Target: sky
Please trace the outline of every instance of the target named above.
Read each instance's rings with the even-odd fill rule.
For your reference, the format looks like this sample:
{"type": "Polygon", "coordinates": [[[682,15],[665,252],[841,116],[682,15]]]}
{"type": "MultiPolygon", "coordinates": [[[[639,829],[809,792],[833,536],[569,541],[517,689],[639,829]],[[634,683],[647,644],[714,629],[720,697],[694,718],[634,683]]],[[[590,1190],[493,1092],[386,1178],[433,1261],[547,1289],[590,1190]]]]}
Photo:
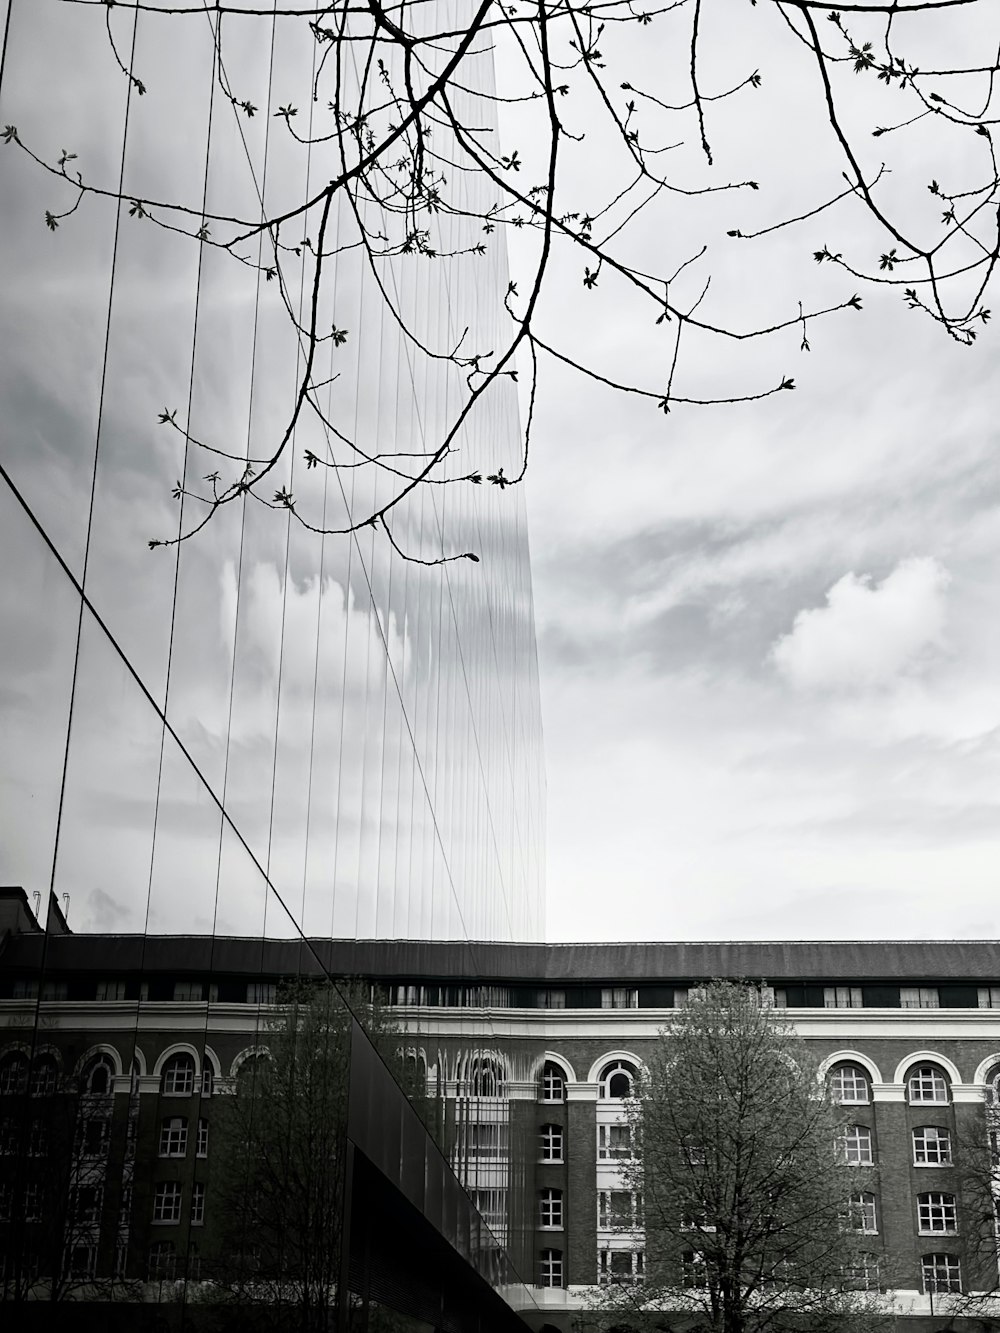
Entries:
{"type": "MultiPolygon", "coordinates": [[[[551,939],[882,938],[996,937],[1000,932],[1000,531],[997,405],[1000,363],[991,326],[972,348],[959,347],[892,293],[863,289],[864,309],[810,325],[808,353],[796,329],[770,343],[754,370],[794,375],[796,390],[749,406],[677,409],[667,418],[557,373],[548,386],[535,445],[529,502],[548,770],[548,928],[551,939]]],[[[851,203],[761,242],[734,242],[725,231],[766,226],[836,192],[843,161],[816,107],[816,78],[771,31],[730,45],[764,83],[732,113],[710,107],[707,127],[723,166],[761,179],[760,193],[720,208],[702,230],[714,276],[736,318],[854,291],[846,273],[823,289],[811,252],[827,244],[868,268],[886,247],[851,203]]],[[[898,143],[862,138],[865,165],[893,164],[892,198],[918,230],[941,224],[925,185],[943,171],[961,175],[962,149],[918,128],[898,143]]],[[[619,365],[644,354],[608,294],[584,327],[599,329],[600,351],[619,365]]],[[[723,393],[728,376],[743,384],[741,364],[709,350],[691,362],[695,380],[723,393]]],[[[658,234],[678,255],[696,238],[671,206],[658,234]]],[[[878,88],[857,114],[871,126],[902,118],[898,98],[886,111],[878,88]]],[[[576,328],[588,319],[578,276],[576,328]]]]}
{"type": "MultiPolygon", "coordinates": [[[[755,403],[659,410],[546,363],[526,484],[547,769],[547,933],[550,940],[764,938],[976,938],[1000,936],[1000,659],[997,407],[1000,370],[992,324],[971,348],[960,347],[891,290],[872,289],[811,255],[826,244],[875,272],[885,238],[853,201],[752,242],[731,237],[809,210],[843,188],[841,155],[822,116],[815,71],[770,6],[705,5],[701,54],[705,90],[730,88],[758,69],[762,86],[705,106],[714,164],[706,166],[690,111],[636,122],[670,148],[671,179],[689,186],[755,178],[759,190],[660,199],[621,236],[622,253],[641,267],[668,274],[707,249],[670,287],[677,301],[693,303],[711,276],[701,313],[732,328],[759,327],[863,293],[863,309],[807,321],[761,342],[686,337],[678,361],[678,394],[714,398],[753,393],[793,376],[796,388],[755,403]]],[[[288,824],[272,868],[303,882],[301,760],[309,745],[307,649],[322,587],[337,624],[354,624],[357,593],[340,567],[325,580],[305,546],[295,550],[278,613],[279,539],[261,528],[245,584],[246,695],[226,720],[227,666],[217,643],[235,643],[234,532],[221,527],[188,566],[174,705],[204,765],[251,826],[262,820],[253,780],[270,770],[276,616],[304,653],[285,679],[300,710],[285,709],[288,824]],[[231,778],[223,729],[242,747],[231,778]]],[[[174,452],[136,427],[185,381],[194,251],[133,229],[122,242],[115,393],[109,403],[91,583],[155,689],[162,688],[171,566],[140,565],[133,552],[170,521],[174,452]]],[[[7,277],[8,418],[40,422],[14,449],[39,509],[59,522],[69,555],[81,559],[85,531],[86,455],[100,378],[101,278],[110,260],[110,233],[82,209],[72,249],[34,227],[50,195],[23,172],[5,207],[11,255],[29,234],[32,262],[7,277]]],[[[65,862],[93,878],[87,923],[102,929],[122,920],[122,896],[99,876],[108,848],[98,806],[116,830],[117,878],[153,877],[137,810],[154,799],[158,732],[96,642],[86,643],[92,735],[78,748],[65,862]],[[96,779],[113,751],[113,802],[96,779]]],[[[49,714],[64,691],[76,620],[59,575],[42,562],[23,572],[9,558],[0,597],[7,678],[0,685],[14,785],[29,771],[59,772],[61,737],[49,714]]],[[[580,255],[558,251],[538,319],[546,338],[610,375],[661,388],[672,338],[605,273],[595,290],[584,287],[580,255]]],[[[965,189],[982,148],[929,122],[886,140],[869,129],[900,117],[898,91],[837,71],[868,179],[889,161],[881,196],[924,236],[941,224],[929,179],[965,189]]],[[[194,398],[210,430],[244,409],[251,316],[209,262],[203,278],[214,296],[194,398]]],[[[190,851],[160,871],[158,925],[213,922],[194,890],[216,822],[178,765],[164,791],[163,824],[190,851]]],[[[686,98],[688,48],[668,21],[602,37],[612,89],[620,77],[686,98]]],[[[590,212],[625,180],[592,102],[567,98],[566,126],[588,137],[566,144],[559,182],[568,206],[590,212]]],[[[24,132],[73,125],[78,67],[71,28],[93,17],[66,6],[65,26],[47,58],[69,62],[24,132]]],[[[152,79],[132,165],[138,191],[161,169],[180,191],[197,192],[201,159],[156,157],[156,81],[152,79]]],[[[980,5],[970,26],[928,19],[913,59],[969,58],[989,43],[980,5]]],[[[68,146],[86,149],[88,172],[117,132],[122,86],[109,82],[68,146]]],[[[193,93],[168,107],[179,143],[194,142],[204,113],[202,69],[174,64],[193,93]]],[[[531,180],[542,144],[518,104],[506,109],[500,129],[531,180]]],[[[361,922],[358,894],[316,932],[406,931],[393,913],[361,922]]],[[[364,615],[342,680],[362,676],[380,650],[364,615]]],[[[235,928],[250,875],[230,845],[231,914],[223,903],[219,928],[235,928]]],[[[22,846],[40,849],[55,817],[56,788],[29,815],[22,846]]],[[[248,190],[225,166],[240,145],[220,143],[213,189],[248,190]]],[[[525,289],[533,240],[512,234],[510,270],[525,289]]],[[[271,370],[286,353],[263,321],[256,365],[271,370]]],[[[501,90],[516,92],[520,73],[502,45],[496,54],[501,90]]],[[[278,409],[258,392],[254,429],[274,429],[278,409]]],[[[24,883],[45,882],[42,855],[16,862],[24,883]]],[[[24,549],[20,517],[2,510],[10,550],[24,549]]],[[[240,52],[259,85],[266,76],[262,46],[240,52]]],[[[518,494],[483,489],[476,505],[520,504],[518,494]]],[[[362,848],[344,861],[356,881],[369,872],[362,848]]],[[[145,69],[169,62],[169,51],[144,49],[145,69]]],[[[408,631],[390,620],[390,637],[405,656],[408,631]]],[[[338,837],[328,829],[316,857],[333,858],[338,837]]],[[[355,367],[375,352],[349,342],[355,367]]]]}

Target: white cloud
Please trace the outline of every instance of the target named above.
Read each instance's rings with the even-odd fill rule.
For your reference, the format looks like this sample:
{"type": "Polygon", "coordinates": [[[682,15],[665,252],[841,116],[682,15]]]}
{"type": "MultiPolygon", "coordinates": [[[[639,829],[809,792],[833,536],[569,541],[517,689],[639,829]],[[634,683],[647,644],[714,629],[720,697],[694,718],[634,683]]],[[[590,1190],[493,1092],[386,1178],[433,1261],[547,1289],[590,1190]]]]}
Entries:
{"type": "Polygon", "coordinates": [[[846,574],[827,591],[826,606],[799,611],[790,632],[775,643],[770,655],[780,673],[797,689],[859,690],[886,685],[925,660],[928,651],[942,645],[946,613],[946,589],[951,577],[940,563],[931,557],[912,557],[901,560],[881,584],[873,584],[870,575],[846,574]]]}

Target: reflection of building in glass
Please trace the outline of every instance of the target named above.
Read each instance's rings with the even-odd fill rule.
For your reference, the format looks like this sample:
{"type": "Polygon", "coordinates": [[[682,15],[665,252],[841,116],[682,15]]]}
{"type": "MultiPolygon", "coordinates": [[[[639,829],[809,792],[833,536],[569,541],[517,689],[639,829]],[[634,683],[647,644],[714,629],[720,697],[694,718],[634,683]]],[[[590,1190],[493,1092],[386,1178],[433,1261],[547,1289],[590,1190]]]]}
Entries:
{"type": "MultiPolygon", "coordinates": [[[[447,1074],[474,1108],[463,1153],[444,1160],[359,1025],[342,1012],[345,1159],[336,1300],[389,1305],[429,1322],[462,1330],[502,1292],[497,1329],[523,1301],[508,1210],[524,1189],[511,1167],[514,1133],[500,1067],[491,1064],[493,991],[475,988],[477,941],[542,937],[544,792],[533,611],[523,490],[485,481],[521,471],[521,432],[513,362],[469,414],[434,478],[392,511],[389,527],[319,537],[270,497],[290,493],[306,522],[337,530],[386,502],[445,436],[474,365],[448,359],[455,347],[486,364],[509,333],[504,231],[473,220],[492,204],[483,177],[455,175],[456,212],[420,216],[424,253],[362,254],[356,212],[340,197],[320,241],[311,221],[243,248],[239,263],[208,239],[193,241],[110,199],[90,198],[70,217],[71,183],[36,168],[18,144],[62,145],[89,182],[253,219],[327,182],[334,148],[297,146],[276,108],[297,100],[302,124],[326,113],[310,86],[323,35],[264,15],[232,28],[217,59],[206,14],[177,22],[141,7],[93,22],[56,0],[11,5],[0,105],[20,136],[4,159],[0,234],[3,450],[0,484],[0,710],[4,877],[44,901],[34,977],[10,993],[0,1022],[22,1025],[14,1043],[33,1086],[20,1090],[18,1061],[5,1066],[17,1107],[3,1118],[5,1181],[0,1203],[20,1229],[6,1248],[5,1292],[123,1296],[122,1283],[168,1284],[196,1276],[212,1217],[213,1114],[232,1090],[234,1045],[213,1026],[221,1011],[246,1045],[292,977],[323,972],[316,940],[359,937],[455,940],[484,1059],[447,1074]],[[302,416],[258,500],[241,491],[192,541],[146,549],[191,528],[217,473],[259,471],[286,426],[306,355],[294,318],[306,299],[317,246],[327,257],[312,389],[319,410],[302,416]],[[75,930],[129,933],[102,945],[101,975],[84,995],[54,962],[66,942],[64,909],[75,930]],[[81,1018],[68,1042],[50,1035],[51,1005],[67,1003],[81,1018]],[[177,1049],[144,1047],[147,1019],[156,1013],[177,1049]],[[142,65],[144,92],[117,74],[109,31],[123,60],[142,65]],[[256,941],[235,979],[227,963],[232,937],[256,941]],[[384,1250],[391,1235],[398,1251],[427,1259],[419,1272],[384,1250]],[[278,970],[264,965],[274,941],[292,949],[278,970]],[[166,978],[160,949],[167,948],[185,975],[166,978]],[[247,116],[222,86],[260,110],[247,116]],[[122,1025],[103,1033],[111,1009],[122,1025]]],[[[459,97],[481,136],[492,133],[492,52],[482,43],[464,59],[459,97]]],[[[233,1264],[264,1281],[274,1254],[248,1221],[233,1264]]],[[[305,1281],[293,1263],[279,1281],[305,1281]]]]}
{"type": "MultiPolygon", "coordinates": [[[[806,1040],[844,1114],[845,1166],[858,1174],[853,1217],[865,1241],[856,1282],[888,1291],[896,1303],[897,1329],[941,1312],[948,1295],[991,1287],[997,1280],[984,1261],[970,1151],[978,1143],[988,1161],[1000,1098],[1000,974],[992,944],[826,943],[695,945],[478,945],[476,972],[463,972],[470,954],[461,943],[326,941],[315,944],[322,967],[335,976],[361,978],[391,1001],[401,1052],[423,1089],[438,1140],[476,1205],[479,1232],[465,1246],[511,1297],[511,1273],[495,1277],[502,1252],[532,1290],[516,1289],[522,1310],[566,1330],[610,1286],[640,1287],[649,1272],[642,1199],[622,1167],[637,1154],[625,1108],[643,1059],[674,1011],[709,977],[749,975],[806,1040]],[[494,1034],[485,1042],[478,1003],[485,987],[496,1010],[494,1034]],[[921,988],[922,1006],[907,1005],[911,981],[921,988]]],[[[7,1026],[0,1062],[0,1113],[29,1102],[35,1115],[76,1064],[85,1122],[79,1154],[87,1163],[113,1162],[116,1142],[138,1145],[114,1162],[124,1181],[144,1179],[144,1191],[125,1228],[116,1232],[119,1188],[91,1164],[78,1182],[79,1270],[112,1263],[117,1243],[147,1284],[206,1253],[213,1219],[214,1120],[261,1041],[260,1001],[297,968],[294,942],[217,941],[213,957],[200,939],[148,940],[140,969],[141,938],[63,935],[48,940],[48,1043],[29,1066],[17,1040],[17,1023],[31,1012],[43,939],[11,894],[0,1013],[7,1026]],[[143,977],[150,994],[140,1011],[134,1003],[143,977]]],[[[685,1258],[685,1280],[696,1288],[702,1278],[695,1247],[685,1258]]]]}

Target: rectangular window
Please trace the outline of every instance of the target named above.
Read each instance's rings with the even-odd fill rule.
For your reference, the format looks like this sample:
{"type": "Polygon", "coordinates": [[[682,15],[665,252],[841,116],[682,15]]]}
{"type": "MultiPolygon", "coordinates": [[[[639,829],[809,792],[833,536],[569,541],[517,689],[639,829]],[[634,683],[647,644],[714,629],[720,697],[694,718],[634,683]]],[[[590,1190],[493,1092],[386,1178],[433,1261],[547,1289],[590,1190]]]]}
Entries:
{"type": "Polygon", "coordinates": [[[38,983],[37,979],[31,979],[17,978],[13,984],[13,999],[34,999],[38,997],[38,983]]]}
{"type": "Polygon", "coordinates": [[[871,1130],[865,1126],[851,1125],[842,1129],[838,1142],[842,1160],[845,1164],[855,1166],[873,1166],[872,1138],[871,1130]]]}
{"type": "Polygon", "coordinates": [[[681,1276],[683,1286],[692,1289],[703,1289],[708,1286],[707,1271],[703,1255],[695,1251],[689,1251],[682,1254],[681,1259],[681,1276]]]}
{"type": "Polygon", "coordinates": [[[158,1182],[155,1189],[153,1212],[153,1223],[178,1223],[181,1219],[182,1187],[180,1182],[158,1182]]]}
{"type": "Polygon", "coordinates": [[[65,981],[50,981],[43,982],[41,997],[43,1000],[58,1001],[66,1000],[68,997],[68,983],[65,981]]]}
{"type": "Polygon", "coordinates": [[[931,1165],[936,1166],[952,1164],[952,1154],[950,1133],[947,1129],[930,1126],[924,1126],[913,1129],[913,1159],[915,1165],[931,1165]]]}
{"type": "Polygon", "coordinates": [[[125,996],[126,982],[121,979],[105,979],[97,981],[96,990],[96,1000],[101,1001],[112,1001],[123,1000],[125,996]]]}
{"type": "Polygon", "coordinates": [[[273,1005],[276,1001],[276,984],[272,982],[249,982],[247,989],[247,1002],[251,1004],[266,1005],[273,1005]]]}
{"type": "Polygon", "coordinates": [[[848,1285],[858,1290],[877,1290],[879,1286],[879,1260],[877,1255],[870,1253],[862,1253],[857,1256],[855,1263],[844,1271],[848,1285]]]}
{"type": "Polygon", "coordinates": [[[200,1226],[204,1224],[206,1187],[204,1183],[196,1182],[192,1188],[192,1194],[190,1216],[191,1225],[200,1226]]]}
{"type": "Polygon", "coordinates": [[[978,987],[978,1004],[980,1008],[993,1008],[1000,1009],[1000,986],[978,987]]]}
{"type": "Polygon", "coordinates": [[[161,1126],[159,1146],[159,1157],[182,1157],[186,1156],[187,1138],[187,1121],[182,1117],[170,1117],[162,1121],[161,1126]]]}
{"type": "Polygon", "coordinates": [[[958,1257],[950,1254],[933,1254],[923,1256],[921,1262],[923,1293],[961,1292],[961,1276],[960,1261],[958,1257]]]}
{"type": "Polygon", "coordinates": [[[460,1144],[464,1143],[464,1155],[470,1158],[500,1158],[506,1155],[507,1147],[507,1125],[499,1123],[485,1123],[469,1122],[461,1127],[465,1133],[460,1135],[460,1144]]]}
{"type": "Polygon", "coordinates": [[[918,1195],[918,1225],[920,1234],[957,1234],[957,1210],[955,1197],[949,1194],[933,1192],[918,1195]]]}
{"type": "Polygon", "coordinates": [[[606,1009],[638,1008],[638,988],[614,987],[612,988],[603,988],[601,992],[601,1008],[606,1009]]]}
{"type": "Polygon", "coordinates": [[[160,1241],[155,1243],[150,1247],[149,1256],[149,1270],[148,1274],[150,1281],[172,1280],[176,1277],[177,1261],[176,1250],[173,1241],[160,1241]]]}
{"type": "Polygon", "coordinates": [[[626,1190],[598,1191],[598,1227],[603,1230],[626,1229],[634,1229],[641,1226],[641,1196],[635,1192],[626,1190]]]}
{"type": "Polygon", "coordinates": [[[183,980],[185,981],[175,981],[173,989],[173,1001],[180,1002],[202,1001],[204,997],[204,983],[200,981],[183,980]]]}
{"type": "Polygon", "coordinates": [[[537,997],[538,1008],[553,1009],[566,1009],[566,990],[545,989],[539,991],[537,997]]]}
{"type": "Polygon", "coordinates": [[[102,1188],[94,1185],[79,1185],[72,1188],[70,1199],[70,1217],[71,1223],[90,1226],[99,1223],[102,1203],[102,1188]]]}
{"type": "Polygon", "coordinates": [[[865,1234],[877,1234],[877,1221],[876,1202],[874,1194],[868,1193],[859,1193],[851,1196],[851,1223],[854,1229],[865,1234]]]}
{"type": "Polygon", "coordinates": [[[28,1156],[42,1157],[47,1155],[49,1146],[49,1137],[48,1126],[44,1120],[36,1118],[31,1121],[29,1129],[28,1156]]]}
{"type": "Polygon", "coordinates": [[[85,1281],[93,1276],[96,1268],[97,1248],[96,1244],[92,1242],[70,1244],[67,1248],[65,1254],[65,1273],[67,1278],[81,1281],[85,1281]]]}
{"type": "Polygon", "coordinates": [[[563,1287],[563,1257],[562,1250],[546,1249],[541,1252],[540,1259],[539,1286],[553,1288],[563,1287]]]}
{"type": "Polygon", "coordinates": [[[196,1153],[196,1157],[205,1158],[208,1154],[209,1124],[207,1118],[199,1118],[197,1130],[196,1153]]]}
{"type": "Polygon", "coordinates": [[[89,1115],[78,1126],[77,1150],[83,1158],[98,1158],[104,1156],[107,1150],[110,1136],[110,1120],[104,1116],[89,1115]]]}
{"type": "Polygon", "coordinates": [[[773,1003],[775,1008],[788,1008],[787,991],[785,988],[774,988],[774,999],[773,1003]]]}
{"type": "Polygon", "coordinates": [[[541,1191],[539,1203],[539,1225],[541,1229],[563,1229],[563,1202],[562,1191],[558,1189],[548,1188],[541,1191]]]}
{"type": "Polygon", "coordinates": [[[469,1192],[474,1205],[493,1235],[499,1239],[505,1234],[507,1214],[507,1200],[506,1189],[489,1188],[485,1189],[474,1189],[469,1192]]]}
{"type": "Polygon", "coordinates": [[[541,1160],[551,1162],[563,1162],[563,1128],[558,1125],[550,1124],[541,1126],[540,1136],[541,1148],[541,1160]]]}
{"type": "Polygon", "coordinates": [[[644,1276],[644,1251],[625,1249],[620,1250],[602,1249],[599,1255],[599,1272],[598,1277],[600,1285],[612,1286],[622,1284],[634,1284],[642,1281],[644,1276]]]}
{"type": "Polygon", "coordinates": [[[824,1008],[860,1008],[863,1004],[861,986],[833,986],[824,988],[824,1008]]]}
{"type": "Polygon", "coordinates": [[[8,1183],[4,1182],[0,1182],[0,1222],[8,1222],[11,1220],[13,1191],[12,1186],[8,1183]]]}
{"type": "Polygon", "coordinates": [[[18,1154],[18,1143],[17,1124],[13,1117],[5,1117],[0,1122],[0,1155],[8,1156],[18,1154]]]}
{"type": "Polygon", "coordinates": [[[632,1159],[632,1136],[631,1127],[627,1124],[612,1124],[598,1126],[598,1156],[599,1160],[618,1159],[632,1159]]]}
{"type": "Polygon", "coordinates": [[[904,1008],[939,1008],[939,993],[937,987],[900,987],[900,1006],[904,1008]]]}

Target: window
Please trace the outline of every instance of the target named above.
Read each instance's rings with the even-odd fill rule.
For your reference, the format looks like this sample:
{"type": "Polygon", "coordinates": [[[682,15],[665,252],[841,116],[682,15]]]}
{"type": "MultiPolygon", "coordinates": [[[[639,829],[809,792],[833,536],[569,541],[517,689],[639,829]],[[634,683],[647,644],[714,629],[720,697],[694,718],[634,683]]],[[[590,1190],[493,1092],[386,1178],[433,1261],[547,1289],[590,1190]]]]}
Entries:
{"type": "Polygon", "coordinates": [[[91,1242],[69,1244],[65,1253],[65,1274],[67,1278],[84,1281],[92,1277],[96,1269],[97,1245],[91,1242]]]}
{"type": "Polygon", "coordinates": [[[504,1079],[498,1064],[493,1059],[476,1057],[473,1062],[470,1077],[470,1095],[476,1097],[490,1098],[502,1095],[504,1079]]]}
{"type": "Polygon", "coordinates": [[[102,1203],[102,1190],[99,1186],[91,1185],[81,1185],[72,1187],[70,1202],[71,1221],[79,1225],[95,1225],[99,1223],[102,1203]]]}
{"type": "Polygon", "coordinates": [[[44,982],[42,986],[41,999],[48,1001],[60,1001],[68,999],[68,983],[64,980],[50,980],[44,982]]]}
{"type": "Polygon", "coordinates": [[[1000,986],[978,987],[978,1004],[980,1008],[1000,1008],[1000,986]]]}
{"type": "Polygon", "coordinates": [[[28,1144],[28,1155],[34,1157],[42,1157],[47,1155],[49,1148],[49,1135],[47,1122],[39,1118],[35,1118],[30,1122],[28,1144]]]}
{"type": "Polygon", "coordinates": [[[83,1077],[83,1086],[85,1093],[95,1096],[104,1096],[111,1093],[113,1085],[114,1070],[108,1056],[98,1056],[87,1068],[83,1077]]]}
{"type": "Polygon", "coordinates": [[[152,1244],[149,1251],[149,1259],[148,1276],[150,1281],[175,1280],[177,1265],[177,1257],[175,1245],[172,1241],[157,1241],[152,1244]]]}
{"type": "Polygon", "coordinates": [[[877,1255],[869,1252],[862,1252],[856,1256],[856,1261],[845,1270],[845,1277],[849,1286],[861,1290],[877,1290],[879,1286],[879,1259],[877,1255]]]}
{"type": "Polygon", "coordinates": [[[958,1257],[950,1254],[937,1253],[921,1256],[922,1285],[924,1293],[961,1292],[961,1276],[960,1261],[958,1257]]]}
{"type": "Polygon", "coordinates": [[[542,1229],[563,1229],[563,1193],[561,1189],[547,1188],[540,1192],[540,1219],[539,1224],[542,1229]]]}
{"type": "Polygon", "coordinates": [[[934,1192],[917,1195],[918,1213],[918,1227],[920,1234],[957,1234],[957,1212],[955,1196],[949,1194],[934,1192]]]}
{"type": "Polygon", "coordinates": [[[854,1064],[843,1064],[835,1067],[831,1072],[829,1078],[830,1095],[834,1101],[840,1104],[868,1104],[870,1100],[870,1088],[867,1073],[861,1066],[854,1064]]]}
{"type": "Polygon", "coordinates": [[[197,1130],[196,1151],[196,1157],[205,1158],[208,1154],[209,1124],[207,1119],[199,1117],[197,1130]]]}
{"type": "Polygon", "coordinates": [[[540,1129],[541,1161],[558,1162],[563,1161],[563,1127],[553,1124],[545,1124],[540,1129]]]}
{"type": "Polygon", "coordinates": [[[182,1117],[170,1117],[161,1122],[159,1157],[185,1157],[187,1144],[187,1120],[182,1117]]]}
{"type": "Polygon", "coordinates": [[[537,1007],[548,1009],[566,1009],[566,991],[557,989],[544,989],[537,992],[537,1007]]]}
{"type": "Polygon", "coordinates": [[[96,990],[96,1000],[101,1001],[110,1001],[121,1000],[125,998],[126,982],[120,979],[106,979],[97,981],[96,990]]]}
{"type": "Polygon", "coordinates": [[[506,1155],[507,1147],[507,1125],[495,1122],[487,1123],[467,1122],[462,1128],[465,1132],[460,1134],[460,1147],[464,1146],[465,1155],[470,1158],[499,1158],[506,1155]]]}
{"type": "Polygon", "coordinates": [[[181,1198],[182,1188],[179,1182],[158,1182],[155,1189],[153,1212],[153,1222],[158,1223],[175,1223],[180,1221],[181,1215],[181,1198]]]}
{"type": "Polygon", "coordinates": [[[634,1229],[642,1225],[642,1212],[641,1195],[629,1190],[605,1190],[598,1193],[598,1226],[600,1230],[634,1229]]]}
{"type": "Polygon", "coordinates": [[[849,1125],[842,1128],[838,1141],[838,1145],[844,1164],[855,1166],[873,1166],[872,1133],[868,1127],[857,1125],[849,1125]]]}
{"type": "Polygon", "coordinates": [[[939,1008],[939,993],[937,987],[900,987],[900,1004],[902,1008],[939,1008]]]}
{"type": "Polygon", "coordinates": [[[640,1250],[620,1250],[602,1249],[599,1256],[599,1284],[604,1285],[629,1284],[641,1282],[644,1275],[644,1252],[640,1250]]]}
{"type": "Polygon", "coordinates": [[[626,987],[613,987],[611,988],[603,988],[601,992],[601,1008],[608,1009],[638,1008],[638,989],[626,987]]]}
{"type": "Polygon", "coordinates": [[[632,1145],[632,1132],[629,1124],[621,1124],[602,1125],[598,1126],[598,1158],[603,1160],[612,1159],[629,1159],[633,1156],[632,1145]]]}
{"type": "Polygon", "coordinates": [[[202,1001],[204,997],[204,984],[200,981],[185,980],[174,982],[173,995],[173,1001],[202,1001]]]}
{"type": "Polygon", "coordinates": [[[952,1154],[950,1132],[945,1128],[930,1126],[915,1127],[912,1132],[913,1140],[913,1160],[915,1165],[950,1165],[952,1161],[952,1154]]]}
{"type": "Polygon", "coordinates": [[[185,1096],[193,1094],[195,1073],[194,1061],[190,1054],[177,1054],[169,1059],[163,1069],[161,1089],[163,1095],[172,1096],[185,1096]]]}
{"type": "Polygon", "coordinates": [[[192,1195],[190,1215],[190,1224],[199,1226],[204,1224],[206,1185],[201,1182],[196,1182],[192,1188],[192,1195]]]}
{"type": "Polygon", "coordinates": [[[43,1220],[43,1206],[42,1185],[37,1182],[30,1182],[25,1186],[24,1205],[24,1221],[28,1223],[35,1223],[43,1220]]]}
{"type": "Polygon", "coordinates": [[[13,991],[13,999],[35,999],[38,995],[38,983],[37,979],[18,978],[14,980],[13,991]]]}
{"type": "Polygon", "coordinates": [[[0,1120],[0,1155],[8,1156],[18,1154],[18,1142],[17,1123],[14,1118],[8,1116],[0,1120]]]}
{"type": "Polygon", "coordinates": [[[773,1007],[778,1008],[788,1008],[787,995],[787,990],[784,988],[775,988],[774,992],[773,1007]]]}
{"type": "Polygon", "coordinates": [[[707,1271],[703,1255],[696,1251],[687,1251],[681,1255],[681,1277],[683,1286],[690,1289],[703,1289],[708,1286],[707,1271]]]}
{"type": "Polygon", "coordinates": [[[85,1114],[77,1128],[77,1151],[83,1158],[96,1158],[103,1157],[107,1150],[110,1138],[110,1121],[108,1117],[85,1114]]]}
{"type": "Polygon", "coordinates": [[[6,1182],[0,1182],[0,1222],[7,1222],[11,1221],[12,1209],[13,1189],[12,1185],[6,1182]]]}
{"type": "Polygon", "coordinates": [[[28,1076],[28,1067],[27,1062],[22,1055],[14,1055],[6,1058],[0,1066],[0,1095],[14,1095],[23,1093],[27,1090],[28,1076]]]}
{"type": "Polygon", "coordinates": [[[507,1218],[507,1199],[506,1190],[494,1188],[471,1189],[470,1196],[475,1207],[494,1236],[501,1238],[505,1231],[507,1218]]]}
{"type": "Polygon", "coordinates": [[[213,1094],[215,1078],[214,1077],[214,1070],[210,1062],[206,1059],[203,1066],[201,1078],[201,1095],[204,1097],[209,1097],[213,1094]]]}
{"type": "Polygon", "coordinates": [[[910,1072],[907,1079],[908,1099],[909,1103],[948,1103],[948,1084],[944,1075],[937,1067],[930,1065],[915,1066],[910,1072]]]}
{"type": "Polygon", "coordinates": [[[618,1060],[605,1068],[600,1077],[599,1097],[604,1098],[620,1099],[631,1097],[636,1071],[631,1064],[618,1060]]]}
{"type": "Polygon", "coordinates": [[[1000,1070],[994,1070],[988,1077],[985,1090],[985,1101],[988,1106],[1000,1108],[1000,1070]]]}
{"type": "Polygon", "coordinates": [[[824,1008],[860,1008],[863,1004],[861,987],[855,986],[833,986],[824,988],[824,1008]]]}
{"type": "Polygon", "coordinates": [[[874,1194],[866,1192],[861,1192],[851,1196],[850,1207],[851,1223],[854,1229],[865,1234],[877,1234],[878,1229],[877,1224],[876,1199],[874,1194]]]}
{"type": "Polygon", "coordinates": [[[539,1285],[543,1287],[563,1287],[563,1255],[561,1250],[553,1249],[543,1249],[540,1254],[539,1275],[539,1285]]]}
{"type": "Polygon", "coordinates": [[[247,1002],[252,1004],[265,1005],[273,1005],[276,1000],[276,984],[272,982],[249,982],[247,988],[247,1002]]]}
{"type": "Polygon", "coordinates": [[[565,1099],[565,1092],[566,1082],[564,1073],[560,1067],[552,1062],[546,1062],[543,1069],[542,1080],[542,1101],[547,1102],[555,1102],[562,1103],[565,1099]]]}
{"type": "Polygon", "coordinates": [[[42,1057],[35,1064],[31,1071],[30,1086],[31,1095],[39,1097],[44,1096],[50,1096],[55,1092],[58,1078],[58,1071],[55,1061],[50,1057],[42,1057]]]}

